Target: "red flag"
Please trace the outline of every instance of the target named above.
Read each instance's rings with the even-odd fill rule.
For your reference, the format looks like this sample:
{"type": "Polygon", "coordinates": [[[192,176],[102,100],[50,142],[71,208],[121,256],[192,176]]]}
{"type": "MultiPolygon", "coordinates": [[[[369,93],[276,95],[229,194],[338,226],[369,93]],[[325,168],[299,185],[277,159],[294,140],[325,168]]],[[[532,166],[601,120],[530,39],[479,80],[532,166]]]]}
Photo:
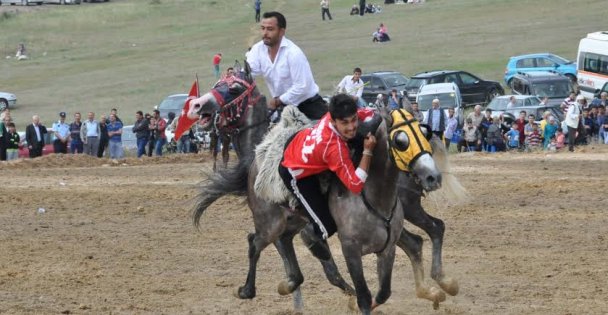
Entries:
{"type": "Polygon", "coordinates": [[[178,119],[177,126],[174,135],[174,139],[177,141],[185,131],[187,131],[199,119],[191,119],[187,116],[190,106],[190,102],[195,98],[199,98],[199,93],[198,78],[193,84],[189,93],[189,95],[185,102],[185,103],[180,116],[178,119]]]}

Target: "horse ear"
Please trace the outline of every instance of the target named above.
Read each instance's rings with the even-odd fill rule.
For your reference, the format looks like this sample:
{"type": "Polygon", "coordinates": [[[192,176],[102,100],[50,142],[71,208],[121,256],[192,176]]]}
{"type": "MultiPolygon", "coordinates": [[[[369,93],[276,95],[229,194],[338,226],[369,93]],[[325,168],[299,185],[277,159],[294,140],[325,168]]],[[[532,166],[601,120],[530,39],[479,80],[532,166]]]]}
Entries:
{"type": "Polygon", "coordinates": [[[246,76],[249,77],[251,76],[251,70],[250,66],[246,60],[244,60],[244,71],[246,76]]]}
{"type": "Polygon", "coordinates": [[[235,64],[234,62],[233,68],[235,72],[236,73],[240,73],[242,69],[242,67],[239,61],[237,60],[235,60],[235,64]]]}

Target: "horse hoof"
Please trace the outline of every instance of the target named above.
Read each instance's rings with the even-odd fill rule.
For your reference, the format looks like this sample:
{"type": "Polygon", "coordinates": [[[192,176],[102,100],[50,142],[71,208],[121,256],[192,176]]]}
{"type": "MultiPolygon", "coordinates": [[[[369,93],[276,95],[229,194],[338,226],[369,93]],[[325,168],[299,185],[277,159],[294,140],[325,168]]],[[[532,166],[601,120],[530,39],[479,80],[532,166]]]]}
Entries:
{"type": "Polygon", "coordinates": [[[246,287],[239,287],[237,291],[234,294],[237,298],[242,299],[253,299],[255,296],[256,295],[255,288],[251,289],[247,289],[246,287]]]}
{"type": "Polygon", "coordinates": [[[452,278],[444,278],[443,280],[439,282],[439,284],[443,291],[447,293],[452,296],[456,296],[459,292],[459,286],[458,281],[452,278]]]}
{"type": "Polygon", "coordinates": [[[348,309],[351,311],[355,312],[359,310],[357,303],[356,296],[351,296],[349,299],[348,305],[348,309]]]}
{"type": "Polygon", "coordinates": [[[278,288],[278,293],[281,295],[287,295],[291,294],[294,290],[291,289],[289,284],[287,281],[283,281],[279,283],[278,288]]]}

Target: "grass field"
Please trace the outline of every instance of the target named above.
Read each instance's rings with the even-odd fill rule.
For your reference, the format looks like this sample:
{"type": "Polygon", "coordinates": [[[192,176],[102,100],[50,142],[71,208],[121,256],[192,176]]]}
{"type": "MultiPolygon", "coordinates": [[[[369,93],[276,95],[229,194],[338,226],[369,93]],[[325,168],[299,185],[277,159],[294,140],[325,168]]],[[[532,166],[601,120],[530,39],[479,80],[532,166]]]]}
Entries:
{"type": "MultiPolygon", "coordinates": [[[[31,59],[26,61],[4,58],[0,59],[0,91],[16,93],[19,105],[12,114],[21,131],[36,112],[48,126],[56,118],[59,111],[106,113],[115,106],[126,123],[132,122],[135,110],[151,111],[167,94],[186,92],[197,73],[205,92],[213,82],[211,59],[216,52],[222,52],[224,57],[222,67],[226,67],[235,59],[243,60],[246,48],[259,39],[253,15],[253,0],[218,1],[214,0],[114,0],[108,3],[73,6],[48,6],[23,12],[0,11],[0,56],[13,56],[19,42],[26,43],[31,59]]],[[[286,15],[288,23],[287,36],[298,44],[307,54],[317,82],[323,94],[331,93],[335,84],[357,65],[365,71],[395,69],[409,76],[420,71],[443,68],[468,70],[485,78],[502,81],[504,67],[509,56],[524,53],[548,51],[574,59],[579,41],[587,33],[600,30],[605,17],[605,0],[428,0],[424,5],[385,5],[382,14],[351,17],[347,15],[354,0],[335,0],[330,4],[334,21],[321,21],[318,0],[295,1],[265,0],[262,6],[262,11],[279,10],[286,15]],[[387,25],[392,42],[373,45],[370,35],[381,21],[387,25]]]]}

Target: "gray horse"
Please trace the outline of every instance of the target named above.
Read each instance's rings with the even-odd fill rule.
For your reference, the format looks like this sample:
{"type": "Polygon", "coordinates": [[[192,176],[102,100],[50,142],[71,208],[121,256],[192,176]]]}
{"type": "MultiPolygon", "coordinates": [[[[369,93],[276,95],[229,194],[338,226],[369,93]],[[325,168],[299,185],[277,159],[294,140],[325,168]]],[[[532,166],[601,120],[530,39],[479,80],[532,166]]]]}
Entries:
{"type": "MultiPolygon", "coordinates": [[[[221,114],[227,115],[226,122],[237,122],[230,127],[235,129],[235,146],[240,161],[236,167],[210,177],[209,181],[205,184],[194,213],[194,223],[198,224],[203,211],[220,196],[229,193],[243,193],[243,183],[252,183],[252,175],[247,182],[247,168],[252,164],[250,171],[255,174],[257,170],[253,162],[251,146],[258,143],[268,124],[266,117],[265,102],[259,95],[254,83],[250,78],[246,67],[244,72],[240,72],[239,79],[228,82],[219,82],[214,89],[193,103],[191,114],[200,114],[204,117],[212,114],[219,110],[221,114]]],[[[279,291],[283,293],[290,293],[297,289],[303,280],[295,259],[292,241],[293,237],[302,227],[305,222],[301,216],[291,215],[275,205],[270,212],[260,215],[256,215],[255,209],[263,205],[264,201],[256,198],[254,194],[249,193],[249,203],[253,210],[257,233],[249,235],[250,247],[250,269],[247,284],[239,289],[239,295],[242,299],[255,297],[255,265],[262,248],[273,242],[284,260],[289,280],[281,284],[279,291]],[[274,222],[280,226],[279,232],[268,228],[267,221],[274,222]]],[[[343,242],[343,250],[353,256],[348,265],[359,293],[358,301],[360,308],[367,313],[371,307],[371,297],[363,279],[359,256],[379,247],[373,241],[364,248],[360,248],[360,242],[348,241],[351,236],[348,229],[339,230],[340,238],[343,242]],[[360,249],[353,251],[352,246],[360,249]]],[[[365,203],[361,198],[352,196],[344,197],[339,185],[333,184],[331,191],[334,197],[333,208],[348,204],[365,210],[367,220],[376,220],[383,224],[387,219],[387,211],[395,211],[400,205],[396,203],[391,207],[385,208],[390,199],[375,200],[371,198],[365,203]],[[372,211],[374,206],[381,205],[380,212],[384,212],[384,216],[372,211]]],[[[395,251],[387,246],[401,229],[396,232],[391,230],[397,225],[392,224],[402,215],[402,211],[398,211],[397,217],[389,220],[391,229],[383,229],[384,237],[391,231],[391,237],[385,237],[381,245],[384,246],[382,265],[391,264],[395,251]]],[[[334,268],[332,259],[322,261],[326,274],[332,283],[346,291],[350,288],[342,279],[334,268]]],[[[440,178],[435,169],[428,171],[434,175],[424,175],[426,165],[434,165],[428,155],[423,155],[416,164],[421,173],[419,177],[425,180],[431,179],[434,183],[428,186],[438,185],[440,178]]],[[[390,284],[390,268],[381,267],[383,285],[376,299],[376,303],[383,303],[391,292],[386,284],[390,284]]],[[[397,187],[389,184],[396,180],[398,172],[393,169],[379,185],[366,185],[374,193],[387,190],[378,187],[397,187]]],[[[388,154],[378,154],[377,157],[384,156],[388,162],[388,154]]],[[[339,225],[345,221],[335,217],[339,225]]],[[[368,235],[383,234],[379,232],[365,234],[368,235]]],[[[394,194],[390,189],[388,194],[394,194]]],[[[377,174],[382,173],[376,169],[377,174]]],[[[401,233],[400,238],[405,238],[401,233]]],[[[376,163],[372,165],[383,165],[376,163]]]]}

